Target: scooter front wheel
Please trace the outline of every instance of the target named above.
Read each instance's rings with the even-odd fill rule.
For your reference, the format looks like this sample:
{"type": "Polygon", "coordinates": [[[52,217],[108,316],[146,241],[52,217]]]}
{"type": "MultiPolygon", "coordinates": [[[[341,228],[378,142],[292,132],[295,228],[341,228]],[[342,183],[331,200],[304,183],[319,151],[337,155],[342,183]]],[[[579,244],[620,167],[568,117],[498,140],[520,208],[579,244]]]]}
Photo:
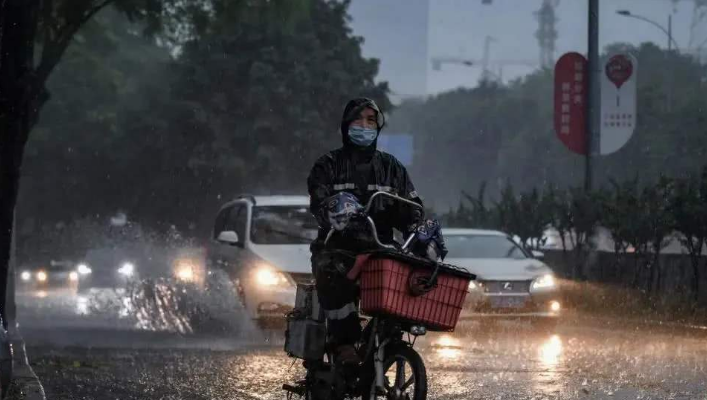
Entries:
{"type": "Polygon", "coordinates": [[[426,400],[427,392],[427,382],[426,369],[423,361],[420,355],[413,348],[406,346],[397,346],[386,351],[386,356],[383,364],[384,368],[384,389],[382,393],[380,389],[371,388],[374,395],[369,396],[370,400],[379,399],[410,400],[426,400]]]}

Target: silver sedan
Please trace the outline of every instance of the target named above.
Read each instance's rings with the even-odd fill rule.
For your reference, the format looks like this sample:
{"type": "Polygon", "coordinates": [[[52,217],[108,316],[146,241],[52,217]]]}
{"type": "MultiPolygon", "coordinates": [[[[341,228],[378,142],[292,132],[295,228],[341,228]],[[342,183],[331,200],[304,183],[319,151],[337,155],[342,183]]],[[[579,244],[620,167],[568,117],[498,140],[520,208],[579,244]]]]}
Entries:
{"type": "Polygon", "coordinates": [[[561,306],[555,278],[550,268],[541,261],[543,253],[537,252],[531,254],[522,248],[506,234],[498,231],[469,229],[445,229],[444,233],[449,253],[446,262],[465,268],[479,277],[470,283],[469,292],[461,318],[487,317],[506,318],[527,318],[534,322],[546,325],[554,325],[561,312],[561,306]]]}

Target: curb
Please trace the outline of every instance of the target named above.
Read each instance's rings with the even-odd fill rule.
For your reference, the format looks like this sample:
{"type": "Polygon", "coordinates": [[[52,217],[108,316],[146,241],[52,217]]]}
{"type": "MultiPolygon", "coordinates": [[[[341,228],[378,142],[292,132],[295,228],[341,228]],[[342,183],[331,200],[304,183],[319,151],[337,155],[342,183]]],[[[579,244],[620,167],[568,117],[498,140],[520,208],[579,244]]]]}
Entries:
{"type": "Polygon", "coordinates": [[[14,372],[9,394],[6,399],[9,400],[46,400],[44,389],[35,373],[29,364],[26,353],[25,344],[22,339],[14,339],[12,344],[14,355],[14,372]]]}

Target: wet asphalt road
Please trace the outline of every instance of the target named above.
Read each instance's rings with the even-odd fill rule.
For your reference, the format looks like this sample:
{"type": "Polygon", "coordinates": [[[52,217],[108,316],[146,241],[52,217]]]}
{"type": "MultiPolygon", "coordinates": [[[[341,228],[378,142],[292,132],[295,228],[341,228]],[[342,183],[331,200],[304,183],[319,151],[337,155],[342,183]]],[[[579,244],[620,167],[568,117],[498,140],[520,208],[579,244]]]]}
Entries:
{"type": "MultiPolygon", "coordinates": [[[[470,326],[450,335],[431,334],[417,347],[424,357],[430,379],[429,399],[707,399],[707,332],[703,331],[604,321],[573,316],[568,318],[552,333],[535,332],[523,324],[505,323],[492,331],[470,326]]],[[[43,297],[41,302],[27,298],[19,306],[20,315],[26,316],[21,328],[26,340],[30,359],[45,388],[48,399],[195,399],[285,399],[280,385],[295,380],[302,372],[299,365],[282,353],[281,332],[262,334],[236,314],[228,330],[192,334],[136,329],[134,322],[124,316],[111,320],[108,312],[78,315],[73,307],[77,301],[70,295],[43,297]]]]}

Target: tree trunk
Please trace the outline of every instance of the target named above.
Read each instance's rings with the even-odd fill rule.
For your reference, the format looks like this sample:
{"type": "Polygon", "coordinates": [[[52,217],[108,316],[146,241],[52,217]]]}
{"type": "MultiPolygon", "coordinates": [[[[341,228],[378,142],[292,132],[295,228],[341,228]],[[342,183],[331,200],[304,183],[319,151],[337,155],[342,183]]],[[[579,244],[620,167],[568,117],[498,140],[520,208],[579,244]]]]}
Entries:
{"type": "Polygon", "coordinates": [[[631,285],[632,288],[636,289],[638,288],[639,276],[638,258],[638,254],[636,250],[634,250],[633,259],[633,279],[631,285]]]}
{"type": "Polygon", "coordinates": [[[653,292],[656,296],[660,296],[660,291],[662,275],[662,272],[660,260],[660,254],[657,250],[654,256],[654,263],[653,267],[655,271],[655,282],[653,285],[653,292]]]}
{"type": "Polygon", "coordinates": [[[32,79],[33,65],[33,40],[37,22],[36,17],[36,1],[8,1],[5,5],[0,23],[2,41],[0,45],[0,130],[0,307],[0,314],[6,315],[6,300],[9,266],[12,245],[14,212],[19,188],[20,168],[25,146],[36,112],[30,105],[34,103],[34,98],[31,94],[34,83],[32,79]]]}
{"type": "Polygon", "coordinates": [[[695,302],[695,306],[699,301],[699,292],[701,275],[700,272],[700,262],[701,246],[699,252],[690,254],[690,256],[693,272],[692,285],[692,289],[693,301],[695,302]]]}

